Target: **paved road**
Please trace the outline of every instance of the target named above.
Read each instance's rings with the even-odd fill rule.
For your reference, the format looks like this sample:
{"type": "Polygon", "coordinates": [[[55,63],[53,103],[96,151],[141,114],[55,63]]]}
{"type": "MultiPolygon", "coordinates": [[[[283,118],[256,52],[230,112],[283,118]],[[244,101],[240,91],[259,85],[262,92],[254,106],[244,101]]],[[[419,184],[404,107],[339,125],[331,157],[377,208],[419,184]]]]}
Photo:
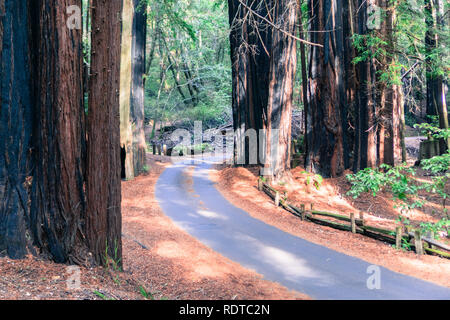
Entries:
{"type": "Polygon", "coordinates": [[[450,300],[450,289],[411,277],[396,273],[381,267],[373,266],[362,260],[340,253],[289,234],[252,217],[247,213],[229,203],[219,192],[209,178],[210,162],[186,160],[170,167],[164,171],[157,183],[156,197],[163,211],[179,226],[206,245],[230,259],[263,275],[265,279],[277,282],[288,288],[304,293],[315,299],[353,299],[357,300],[376,299],[441,299],[450,300]],[[184,182],[183,172],[190,165],[196,166],[193,176],[193,191],[188,191],[184,182]],[[379,268],[380,289],[368,289],[368,278],[372,287],[377,284],[377,268],[379,268]]]}

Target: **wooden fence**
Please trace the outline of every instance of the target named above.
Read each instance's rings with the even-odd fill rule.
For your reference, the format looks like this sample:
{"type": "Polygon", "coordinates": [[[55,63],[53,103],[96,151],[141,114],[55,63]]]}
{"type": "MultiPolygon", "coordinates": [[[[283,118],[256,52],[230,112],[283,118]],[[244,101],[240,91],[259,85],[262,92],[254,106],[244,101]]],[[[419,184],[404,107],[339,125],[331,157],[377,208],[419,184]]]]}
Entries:
{"type": "Polygon", "coordinates": [[[398,249],[402,248],[405,243],[419,255],[426,254],[436,255],[450,259],[450,247],[433,239],[425,237],[421,234],[420,230],[415,230],[402,226],[398,226],[394,229],[387,229],[368,225],[364,218],[364,213],[361,211],[357,217],[353,212],[349,216],[315,210],[312,204],[308,210],[303,203],[300,208],[289,203],[288,198],[282,198],[277,190],[265,183],[259,177],[258,182],[258,189],[268,195],[274,201],[276,206],[280,206],[303,221],[307,221],[341,230],[359,234],[378,240],[394,245],[398,249]],[[318,217],[325,217],[344,222],[344,223],[324,219],[318,217]]]}

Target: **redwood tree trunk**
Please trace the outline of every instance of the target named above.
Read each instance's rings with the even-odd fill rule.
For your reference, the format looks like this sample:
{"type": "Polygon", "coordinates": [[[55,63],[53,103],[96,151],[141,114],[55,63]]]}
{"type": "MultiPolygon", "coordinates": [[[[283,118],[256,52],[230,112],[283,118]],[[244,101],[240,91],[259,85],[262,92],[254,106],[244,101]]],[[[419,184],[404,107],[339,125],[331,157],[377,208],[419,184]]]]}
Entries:
{"type": "Polygon", "coordinates": [[[147,23],[146,6],[141,4],[141,0],[123,0],[122,38],[121,59],[120,111],[121,131],[122,165],[122,178],[131,179],[141,174],[144,170],[146,162],[146,145],[144,127],[144,102],[145,94],[144,85],[145,63],[146,35],[147,23]]]}
{"type": "MultiPolygon", "coordinates": [[[[369,58],[361,62],[356,67],[358,85],[356,89],[356,96],[357,100],[355,104],[355,132],[354,159],[353,168],[355,172],[368,167],[376,167],[378,158],[377,148],[378,142],[377,136],[376,109],[376,98],[375,77],[376,71],[373,59],[369,58]]],[[[355,8],[359,8],[357,19],[357,30],[360,35],[366,35],[370,32],[367,27],[367,2],[364,0],[357,0],[355,8]]]]}
{"type": "MultiPolygon", "coordinates": [[[[444,129],[449,128],[448,112],[447,109],[444,84],[444,79],[442,75],[434,74],[432,66],[434,58],[430,58],[431,55],[436,54],[436,50],[442,49],[443,46],[440,42],[438,30],[440,32],[445,22],[444,17],[444,5],[442,0],[425,0],[425,20],[427,28],[425,40],[427,59],[426,79],[427,87],[426,111],[428,116],[439,116],[439,122],[440,128],[444,129]]],[[[450,145],[450,139],[447,141],[440,141],[440,153],[442,154],[446,152],[447,148],[447,144],[450,145]]]]}
{"type": "Polygon", "coordinates": [[[133,125],[133,153],[134,175],[136,176],[142,173],[146,164],[146,145],[144,127],[145,90],[144,82],[146,55],[147,18],[146,5],[139,0],[133,0],[134,4],[134,15],[132,31],[133,36],[132,41],[132,72],[131,95],[131,118],[133,125]]]}
{"type": "Polygon", "coordinates": [[[119,100],[121,29],[121,23],[122,1],[112,1],[92,0],[92,49],[91,72],[89,96],[88,125],[87,193],[87,205],[88,213],[86,221],[86,234],[91,252],[97,262],[106,262],[106,255],[120,263],[122,249],[121,230],[121,191],[120,130],[119,100]]]}
{"type": "Polygon", "coordinates": [[[29,223],[28,194],[25,186],[26,178],[30,175],[29,154],[32,125],[31,91],[30,84],[30,62],[28,58],[29,39],[27,26],[29,18],[26,0],[0,0],[0,255],[5,254],[13,258],[24,258],[32,244],[25,238],[29,223]]]}
{"type": "Polygon", "coordinates": [[[308,101],[310,111],[308,116],[307,129],[308,148],[306,158],[306,169],[312,172],[320,174],[326,177],[333,176],[339,176],[345,169],[344,139],[343,114],[346,103],[346,98],[344,65],[345,59],[343,5],[342,1],[322,0],[310,0],[309,5],[311,25],[312,30],[325,32],[311,32],[311,42],[322,44],[323,47],[312,46],[310,54],[308,101]]]}
{"type": "MultiPolygon", "coordinates": [[[[270,174],[276,181],[282,179],[290,168],[292,108],[293,94],[293,87],[295,78],[297,62],[296,43],[294,39],[276,30],[272,30],[272,47],[270,64],[269,83],[269,95],[265,122],[266,134],[266,144],[265,148],[266,162],[266,169],[269,164],[270,174]]],[[[297,18],[297,2],[294,0],[285,0],[283,1],[275,1],[273,13],[274,24],[291,34],[295,34],[297,18]]]]}
{"type": "Polygon", "coordinates": [[[280,179],[290,167],[290,158],[291,120],[293,84],[297,61],[295,41],[278,29],[283,29],[294,36],[297,17],[297,5],[295,0],[256,2],[244,1],[245,7],[237,0],[229,0],[231,32],[230,36],[233,73],[233,114],[235,133],[235,162],[239,165],[257,164],[266,169],[262,173],[270,178],[280,179]],[[248,137],[257,139],[250,149],[248,137]],[[260,130],[264,130],[260,136],[260,130]]]}
{"type": "Polygon", "coordinates": [[[32,72],[35,109],[33,113],[34,118],[33,157],[35,164],[31,200],[30,224],[35,243],[43,252],[48,254],[57,262],[83,262],[87,254],[82,228],[85,218],[84,170],[85,141],[83,95],[81,30],[69,29],[66,25],[66,8],[71,5],[81,6],[81,1],[63,0],[39,0],[30,3],[32,39],[32,54],[33,68],[32,72]]]}

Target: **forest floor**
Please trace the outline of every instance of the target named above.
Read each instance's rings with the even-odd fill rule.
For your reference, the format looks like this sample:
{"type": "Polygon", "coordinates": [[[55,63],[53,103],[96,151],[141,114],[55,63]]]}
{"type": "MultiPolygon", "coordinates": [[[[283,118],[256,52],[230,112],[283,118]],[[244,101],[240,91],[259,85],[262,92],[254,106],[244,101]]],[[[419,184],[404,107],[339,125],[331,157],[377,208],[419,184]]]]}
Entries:
{"type": "MultiPolygon", "coordinates": [[[[443,286],[450,287],[450,260],[428,255],[419,257],[411,251],[397,250],[385,243],[359,235],[303,221],[284,210],[275,206],[270,198],[257,190],[258,169],[233,168],[225,165],[219,165],[211,174],[211,178],[217,183],[217,187],[226,198],[234,205],[246,211],[252,216],[280,229],[286,232],[345,254],[360,258],[368,262],[385,267],[391,270],[435,283],[443,286]]],[[[379,194],[375,197],[365,196],[355,200],[345,195],[351,187],[344,177],[337,179],[325,179],[319,190],[306,183],[307,176],[303,173],[303,169],[299,167],[292,171],[293,181],[290,185],[275,187],[281,191],[285,191],[289,200],[296,205],[305,204],[309,206],[313,203],[316,210],[342,214],[362,211],[366,212],[365,217],[369,225],[389,227],[395,230],[395,221],[400,213],[393,208],[393,202],[387,194],[379,194]]],[[[433,205],[423,211],[414,210],[408,216],[414,224],[423,221],[437,221],[442,215],[438,213],[432,213],[433,205]]]]}
{"type": "Polygon", "coordinates": [[[130,181],[123,181],[122,187],[123,239],[123,272],[102,268],[80,268],[80,288],[76,290],[68,288],[67,281],[73,273],[67,266],[39,260],[33,257],[18,261],[0,257],[0,299],[17,300],[47,299],[56,300],[88,300],[97,299],[101,300],[176,299],[224,299],[228,300],[257,299],[309,299],[306,295],[290,290],[276,283],[264,280],[262,276],[235,263],[210,249],[177,227],[160,209],[154,195],[154,190],[157,179],[169,163],[169,159],[164,157],[148,155],[148,166],[150,170],[147,174],[130,181]]]}

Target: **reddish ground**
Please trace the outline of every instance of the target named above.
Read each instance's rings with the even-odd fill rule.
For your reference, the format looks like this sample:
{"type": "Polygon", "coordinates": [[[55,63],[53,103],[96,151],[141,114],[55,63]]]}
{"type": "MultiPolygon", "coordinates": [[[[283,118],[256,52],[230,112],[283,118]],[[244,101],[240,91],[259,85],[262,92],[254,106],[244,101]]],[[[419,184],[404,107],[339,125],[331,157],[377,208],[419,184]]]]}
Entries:
{"type": "Polygon", "coordinates": [[[99,268],[93,269],[81,268],[81,288],[77,290],[68,290],[66,282],[70,275],[67,271],[68,266],[42,261],[32,257],[21,261],[15,261],[5,258],[0,258],[0,299],[144,299],[143,295],[138,292],[141,286],[156,299],[309,299],[304,295],[287,289],[278,284],[264,280],[262,276],[235,263],[208,248],[173,224],[161,211],[154,197],[154,187],[159,176],[165,168],[168,160],[158,156],[148,156],[148,166],[151,170],[148,174],[122,184],[123,192],[122,208],[123,212],[123,255],[124,272],[99,268]]]}
{"type": "MultiPolygon", "coordinates": [[[[450,260],[430,255],[418,257],[415,253],[396,249],[382,242],[359,235],[326,227],[303,221],[284,210],[275,206],[270,198],[257,190],[257,171],[241,168],[232,168],[224,166],[218,166],[216,171],[212,172],[211,176],[217,183],[218,188],[226,198],[236,206],[242,208],[254,217],[289,233],[328,247],[337,251],[366,260],[371,263],[386,267],[394,271],[424,279],[450,288],[450,260]]],[[[326,179],[318,191],[311,185],[306,185],[306,176],[300,167],[293,171],[293,182],[289,185],[282,185],[276,186],[278,190],[286,190],[288,199],[297,204],[314,204],[314,209],[336,213],[357,213],[361,210],[366,212],[365,217],[369,224],[395,228],[395,220],[399,213],[392,208],[392,203],[388,196],[380,194],[375,199],[371,196],[363,197],[357,201],[345,196],[350,187],[345,178],[335,179],[326,179]]],[[[419,221],[436,221],[437,217],[418,212],[409,218],[419,221]]]]}

